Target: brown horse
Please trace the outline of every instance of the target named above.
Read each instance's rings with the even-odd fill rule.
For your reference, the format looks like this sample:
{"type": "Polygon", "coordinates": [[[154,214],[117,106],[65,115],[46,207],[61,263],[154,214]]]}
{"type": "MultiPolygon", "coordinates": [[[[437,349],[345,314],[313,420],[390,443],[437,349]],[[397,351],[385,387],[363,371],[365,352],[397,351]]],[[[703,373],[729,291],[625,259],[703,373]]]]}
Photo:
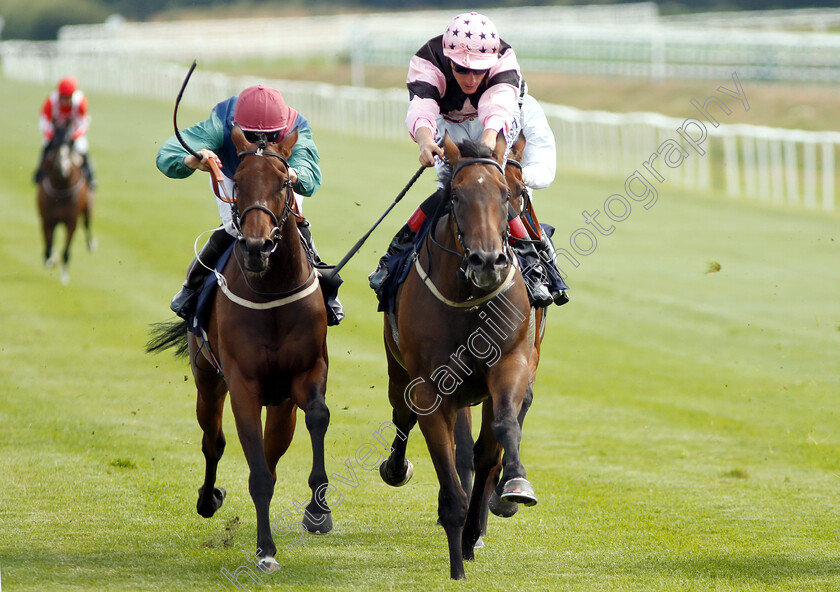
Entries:
{"type": "Polygon", "coordinates": [[[94,250],[96,245],[91,229],[93,194],[82,171],[82,156],[74,151],[72,138],[68,135],[66,127],[56,125],[54,135],[46,150],[43,165],[43,176],[38,184],[37,199],[45,244],[44,265],[51,268],[58,260],[57,254],[53,253],[53,240],[55,228],[60,224],[64,224],[66,231],[65,244],[62,257],[61,281],[65,284],[69,281],[68,269],[71,243],[79,217],[82,217],[86,235],[87,249],[94,250]]]}
{"type": "Polygon", "coordinates": [[[505,142],[501,135],[493,152],[478,144],[464,143],[457,147],[447,135],[444,140],[444,150],[453,170],[448,214],[436,220],[397,296],[396,315],[385,317],[385,339],[389,376],[389,397],[398,431],[389,458],[379,467],[383,481],[396,487],[408,482],[414,469],[405,457],[407,436],[416,422],[421,426],[440,484],[438,513],[448,541],[451,578],[465,578],[463,561],[474,559],[474,547],[481,534],[481,518],[503,466],[502,500],[512,503],[536,504],[536,498],[519,457],[520,427],[518,421],[529,385],[528,363],[534,344],[529,338],[529,304],[526,287],[507,242],[507,213],[509,193],[502,169],[505,142]],[[456,472],[454,430],[459,409],[482,403],[482,427],[474,450],[475,482],[469,500],[456,472]]]}
{"type": "MultiPolygon", "coordinates": [[[[257,553],[261,570],[268,572],[278,568],[269,512],[276,479],[276,465],[293,440],[297,408],[303,409],[313,451],[313,463],[308,482],[313,495],[303,515],[303,525],[309,532],[325,534],[333,528],[331,514],[325,497],[329,486],[324,463],[324,440],[329,421],[329,411],[325,401],[328,366],[326,309],[316,272],[306,257],[292,209],[294,200],[286,159],[297,139],[297,131],[279,143],[250,143],[238,126],[233,128],[232,139],[242,160],[235,174],[237,222],[241,235],[223,271],[210,313],[206,342],[189,333],[188,348],[197,392],[197,419],[203,431],[202,448],[206,462],[205,480],[199,491],[197,512],[210,518],[223,503],[225,491],[215,486],[217,465],[226,445],[221,421],[225,399],[229,390],[236,427],[250,470],[249,488],[257,513],[257,553]],[[267,407],[264,430],[261,419],[262,407],[267,407]]],[[[178,346],[186,350],[186,321],[164,324],[146,348],[150,352],[178,346]]]]}
{"type": "MultiPolygon", "coordinates": [[[[539,240],[542,231],[533,213],[523,176],[521,163],[523,156],[526,138],[521,134],[508,153],[505,165],[505,179],[510,192],[510,204],[516,212],[522,212],[524,208],[531,211],[534,225],[526,221],[525,226],[532,240],[539,240]]],[[[471,495],[474,472],[473,453],[472,417],[469,406],[459,410],[455,428],[456,456],[456,468],[467,496],[471,495]]],[[[546,308],[532,308],[535,329],[533,333],[533,348],[528,362],[529,374],[528,390],[519,415],[519,424],[522,429],[525,416],[533,400],[533,390],[540,358],[541,346],[545,331],[545,318],[546,308]]],[[[497,515],[503,517],[510,517],[518,511],[519,504],[502,500],[500,496],[502,492],[500,485],[493,492],[487,509],[497,515]]],[[[482,513],[482,534],[486,533],[487,511],[482,513]]]]}

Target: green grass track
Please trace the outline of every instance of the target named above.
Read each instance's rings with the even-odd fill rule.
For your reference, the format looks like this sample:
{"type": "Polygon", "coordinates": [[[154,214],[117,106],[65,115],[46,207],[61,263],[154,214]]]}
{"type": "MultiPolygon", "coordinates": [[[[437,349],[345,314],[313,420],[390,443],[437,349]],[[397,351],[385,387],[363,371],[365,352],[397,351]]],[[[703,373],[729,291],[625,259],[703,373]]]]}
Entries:
{"type": "MultiPolygon", "coordinates": [[[[392,234],[433,187],[429,171],[344,270],[341,296],[348,318],[329,333],[331,426],[327,434],[327,469],[343,498],[334,513],[335,531],[326,537],[278,538],[280,571],[258,583],[248,578],[257,533],[246,466],[228,407],[224,422],[229,444],[218,475],[229,496],[215,517],[205,521],[194,510],[204,465],[188,367],[167,355],[152,357],[142,351],[150,323],[171,318],[167,303],[182,281],[196,235],[219,223],[205,175],[181,181],[168,180],[153,166],[157,147],[171,132],[172,104],[92,93],[91,153],[100,179],[94,226],[100,249],[89,254],[77,235],[68,286],[41,264],[42,246],[31,177],[40,145],[36,117],[47,88],[0,78],[0,203],[3,225],[0,241],[0,577],[5,590],[235,590],[226,573],[248,590],[327,590],[832,591],[840,588],[840,217],[682,191],[664,182],[656,204],[646,211],[640,204],[574,268],[566,264],[573,302],[550,310],[534,405],[525,423],[522,456],[541,503],[509,519],[491,518],[485,547],[467,567],[467,583],[450,583],[444,533],[435,525],[438,484],[419,431],[413,433],[408,452],[418,471],[409,486],[395,491],[355,462],[355,453],[390,416],[380,318],[366,278],[392,234]]],[[[418,166],[412,141],[378,142],[333,134],[312,122],[324,172],[324,187],[305,205],[322,258],[335,263],[390,203],[418,166]]],[[[536,195],[540,218],[557,226],[556,245],[569,249],[569,236],[586,225],[581,212],[602,209],[605,198],[621,191],[629,170],[602,181],[562,171],[552,187],[536,195]]],[[[280,465],[271,514],[281,515],[309,496],[310,444],[303,423],[280,465]]],[[[208,115],[207,110],[184,109],[178,119],[185,126],[208,115]]]]}

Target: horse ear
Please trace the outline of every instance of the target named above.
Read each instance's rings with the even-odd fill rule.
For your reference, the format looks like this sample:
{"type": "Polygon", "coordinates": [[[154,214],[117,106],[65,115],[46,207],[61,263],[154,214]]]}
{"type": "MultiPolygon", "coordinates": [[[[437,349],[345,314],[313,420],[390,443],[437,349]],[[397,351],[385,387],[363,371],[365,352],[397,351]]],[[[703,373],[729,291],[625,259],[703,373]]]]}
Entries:
{"type": "Polygon", "coordinates": [[[460,157],[460,151],[457,146],[452,140],[447,130],[444,136],[443,145],[445,154],[453,170],[454,170],[460,157]]]}
{"type": "Polygon", "coordinates": [[[243,131],[240,126],[235,124],[232,128],[231,133],[231,138],[237,150],[237,152],[241,152],[248,149],[250,147],[250,143],[246,139],[243,131]]]}
{"type": "Polygon", "coordinates": [[[298,137],[298,131],[296,130],[287,136],[277,144],[279,153],[285,158],[288,158],[291,153],[294,146],[297,141],[298,137]]]}
{"type": "Polygon", "coordinates": [[[523,154],[526,142],[526,139],[523,132],[521,131],[510,152],[508,157],[518,161],[522,159],[523,154]]]}
{"type": "Polygon", "coordinates": [[[496,145],[492,153],[495,160],[501,164],[504,162],[504,159],[507,148],[507,142],[503,130],[500,130],[497,135],[496,141],[496,145]]]}

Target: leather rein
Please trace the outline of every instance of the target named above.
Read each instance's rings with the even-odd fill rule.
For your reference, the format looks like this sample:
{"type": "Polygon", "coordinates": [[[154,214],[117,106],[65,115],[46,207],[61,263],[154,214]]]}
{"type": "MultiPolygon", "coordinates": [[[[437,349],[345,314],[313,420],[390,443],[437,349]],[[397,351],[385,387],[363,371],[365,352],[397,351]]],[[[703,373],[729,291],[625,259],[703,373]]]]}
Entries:
{"type": "MultiPolygon", "coordinates": [[[[462,302],[456,302],[446,298],[434,284],[428,274],[420,264],[419,257],[415,257],[414,265],[419,277],[436,298],[447,305],[458,308],[473,308],[493,298],[511,286],[515,278],[516,257],[509,252],[508,237],[510,232],[506,230],[503,237],[503,244],[511,263],[507,276],[500,286],[484,296],[462,302]]],[[[431,242],[444,252],[462,259],[458,274],[462,279],[466,279],[466,267],[470,251],[463,241],[463,232],[457,217],[453,201],[455,196],[454,191],[450,191],[449,201],[451,205],[449,215],[454,222],[456,239],[463,252],[459,252],[444,246],[437,241],[434,236],[434,229],[430,230],[428,237],[431,242]]],[[[471,158],[460,161],[451,176],[450,186],[461,170],[468,166],[488,164],[494,166],[504,177],[504,169],[498,162],[490,158],[471,158]]]]}
{"type": "MultiPolygon", "coordinates": [[[[218,284],[223,293],[233,302],[241,306],[255,310],[263,310],[275,308],[297,301],[311,294],[317,289],[319,282],[315,281],[317,276],[316,269],[312,267],[309,276],[302,284],[288,291],[280,293],[267,293],[259,291],[249,284],[246,274],[242,274],[250,290],[255,294],[262,296],[276,298],[268,302],[252,302],[231,292],[223,275],[214,270],[218,284]]],[[[242,232],[241,227],[245,217],[250,211],[263,211],[269,215],[274,225],[268,239],[273,243],[270,253],[274,253],[279,245],[282,238],[282,229],[290,215],[294,215],[299,221],[303,219],[294,209],[294,195],[291,181],[287,177],[282,188],[285,194],[283,212],[279,220],[272,210],[261,204],[254,204],[245,208],[241,213],[238,211],[236,195],[227,201],[231,204],[234,226],[242,238],[242,232]]],[[[265,156],[279,158],[288,171],[289,165],[286,159],[281,154],[265,149],[265,141],[260,139],[258,149],[244,150],[238,153],[239,159],[251,155],[260,157],[265,156]]]]}

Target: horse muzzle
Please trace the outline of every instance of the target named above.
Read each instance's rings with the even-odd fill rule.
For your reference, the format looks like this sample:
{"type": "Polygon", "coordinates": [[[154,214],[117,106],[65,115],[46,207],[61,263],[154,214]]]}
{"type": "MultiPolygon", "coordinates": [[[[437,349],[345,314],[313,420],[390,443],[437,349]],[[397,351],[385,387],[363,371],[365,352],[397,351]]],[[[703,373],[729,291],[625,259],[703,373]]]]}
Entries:
{"type": "Polygon", "coordinates": [[[509,257],[504,251],[498,250],[491,251],[475,250],[468,250],[465,257],[466,267],[466,275],[470,282],[478,288],[484,290],[491,290],[497,287],[503,280],[503,272],[507,267],[509,263],[509,257]]]}
{"type": "Polygon", "coordinates": [[[264,273],[268,268],[269,258],[276,248],[277,244],[273,238],[260,237],[256,238],[249,237],[240,239],[240,246],[244,255],[243,260],[244,267],[248,272],[257,273],[264,273]]]}

